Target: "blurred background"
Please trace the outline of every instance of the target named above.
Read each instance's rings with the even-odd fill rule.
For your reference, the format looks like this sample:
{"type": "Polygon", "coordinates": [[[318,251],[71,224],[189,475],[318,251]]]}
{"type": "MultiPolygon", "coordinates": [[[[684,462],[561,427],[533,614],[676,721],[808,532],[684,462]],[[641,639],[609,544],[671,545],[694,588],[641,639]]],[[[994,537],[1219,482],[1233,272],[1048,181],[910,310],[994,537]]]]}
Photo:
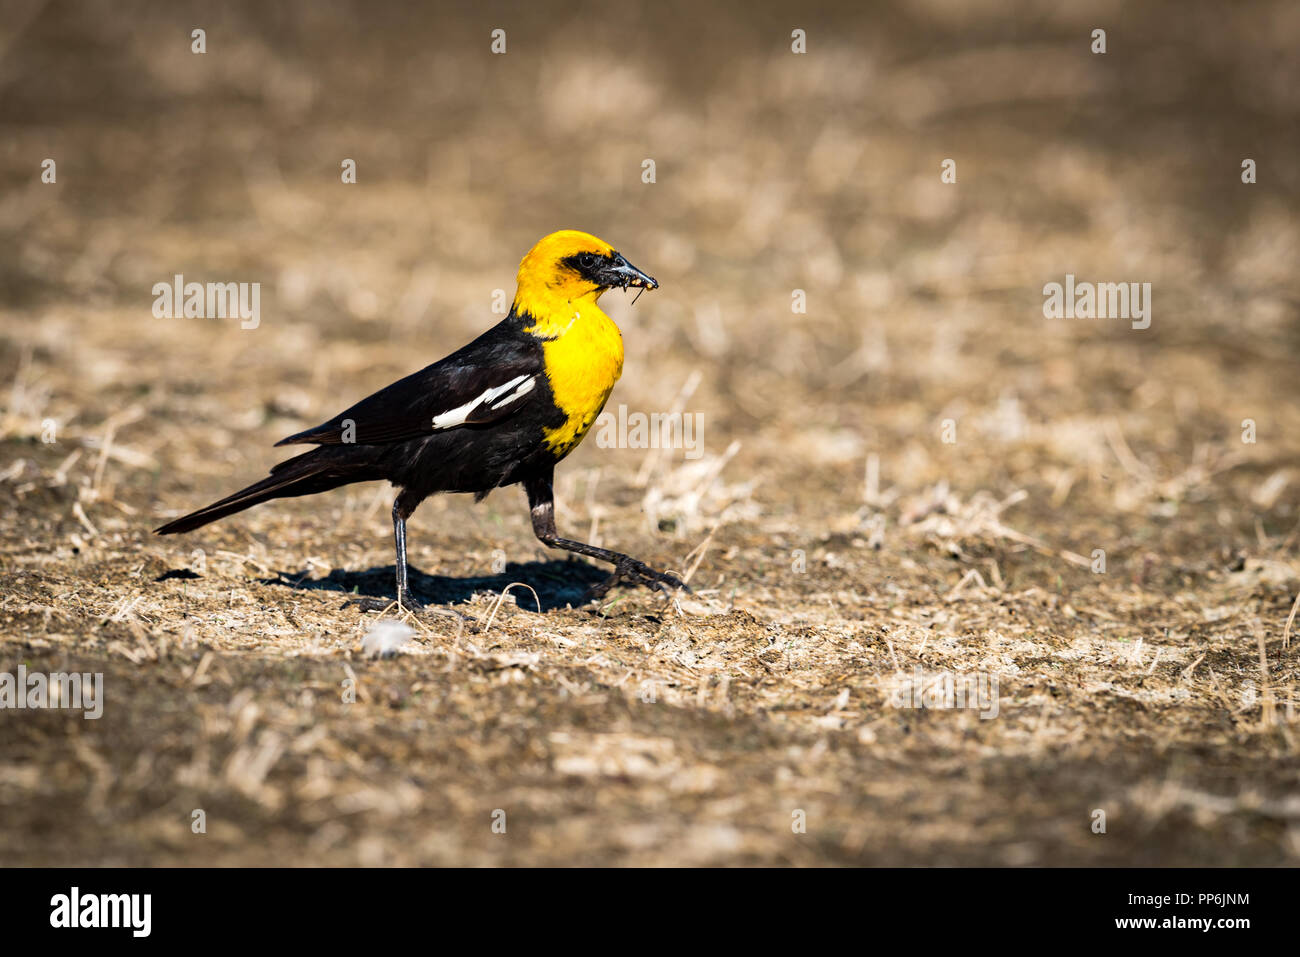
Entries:
{"type": "MultiPolygon", "coordinates": [[[[112,584],[131,571],[135,588],[188,561],[191,547],[234,550],[311,578],[391,564],[386,490],[368,487],[257,510],[183,543],[151,541],[149,527],[260,477],[279,457],[268,446],[458,347],[494,322],[494,291],[512,296],[518,259],[550,230],[580,228],[604,237],[662,284],[637,302],[613,292],[602,303],[623,329],[628,359],[610,408],[701,413],[704,458],[584,445],[561,469],[561,526],[680,562],[712,532],[698,575],[708,598],[748,614],[718,641],[806,642],[825,651],[827,627],[885,656],[884,646],[935,655],[925,635],[949,636],[952,658],[1031,675],[1062,647],[1081,687],[1113,680],[1107,642],[1171,641],[1151,681],[1169,671],[1160,702],[1191,709],[1132,720],[1186,729],[1185,745],[1228,734],[1279,792],[1295,785],[1271,759],[1291,752],[1290,733],[1241,740],[1241,724],[1269,717],[1220,702],[1249,682],[1281,710],[1296,676],[1277,659],[1296,580],[1300,219],[1300,6],[1287,2],[638,3],[112,3],[2,0],[0,43],[0,478],[12,634],[102,652],[85,623],[113,617],[131,597],[112,584]],[[154,318],[152,286],[180,273],[189,281],[261,282],[261,322],[154,318]],[[1044,319],[1044,283],[1077,280],[1152,284],[1151,328],[1113,319],[1044,319]],[[979,642],[1011,621],[1036,649],[1022,655],[979,642]],[[1186,697],[1185,668],[1208,653],[1216,684],[1186,697]],[[46,610],[71,589],[83,594],[80,611],[46,610]],[[1105,584],[1094,574],[1095,548],[1111,562],[1105,584]],[[357,184],[340,183],[342,160],[356,160],[357,184]],[[791,52],[793,29],[806,30],[806,54],[791,52]],[[206,31],[206,54],[191,52],[193,29],[206,31]],[[44,159],[57,161],[56,183],[41,182],[44,159]],[[494,29],[505,30],[506,54],[492,54],[494,29]],[[954,587],[976,604],[953,614],[954,587]],[[813,573],[791,575],[796,549],[813,573]],[[1259,182],[1241,182],[1248,157],[1259,182]]],[[[1012,769],[939,809],[951,833],[903,839],[868,795],[813,852],[776,850],[743,828],[707,839],[687,825],[625,843],[573,831],[512,860],[565,860],[564,847],[614,842],[604,861],[862,860],[904,862],[1050,863],[1094,859],[1060,825],[1056,806],[1094,779],[1060,774],[1021,818],[1042,823],[1036,838],[990,837],[960,807],[1021,794],[1012,769]]],[[[535,558],[520,495],[504,489],[478,510],[458,498],[426,503],[412,525],[412,562],[431,575],[484,576],[498,547],[515,562],[535,558]]],[[[1295,857],[1300,841],[1285,817],[1209,823],[1146,861],[1221,862],[1227,843],[1252,864],[1295,857]]],[[[766,715],[809,694],[867,751],[887,734],[856,703],[887,692],[878,673],[853,686],[853,707],[831,707],[853,667],[840,660],[796,689],[755,686],[740,712],[766,715]]],[[[1122,718],[1112,722],[1120,793],[1157,787],[1127,741],[1122,718]]],[[[795,766],[831,793],[879,773],[842,754],[843,766],[795,766]]],[[[1179,834],[1180,800],[1147,803],[1150,833],[1179,834]]],[[[180,631],[149,596],[133,608],[145,630],[180,631]]],[[[1010,718],[980,740],[1012,760],[1018,725],[1010,718]]],[[[159,859],[148,824],[116,860],[159,859]]],[[[826,731],[790,718],[802,755],[826,731]]],[[[391,825],[365,862],[391,861],[391,825]]],[[[213,583],[222,603],[252,572],[213,583]]],[[[472,858],[440,844],[417,861],[472,858]]],[[[683,708],[705,696],[683,677],[683,708]]]]}

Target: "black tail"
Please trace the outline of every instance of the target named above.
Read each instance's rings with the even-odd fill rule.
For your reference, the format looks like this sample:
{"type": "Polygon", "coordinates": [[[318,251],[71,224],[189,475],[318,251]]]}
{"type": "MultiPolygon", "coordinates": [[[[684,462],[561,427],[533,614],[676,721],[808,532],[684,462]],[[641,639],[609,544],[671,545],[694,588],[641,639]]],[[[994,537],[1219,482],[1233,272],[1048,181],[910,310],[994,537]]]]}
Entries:
{"type": "Polygon", "coordinates": [[[222,518],[271,499],[301,496],[330,490],[346,484],[380,478],[364,463],[352,463],[340,459],[336,447],[315,449],[276,465],[268,477],[206,507],[172,521],[154,530],[156,534],[164,535],[188,532],[222,518]]]}

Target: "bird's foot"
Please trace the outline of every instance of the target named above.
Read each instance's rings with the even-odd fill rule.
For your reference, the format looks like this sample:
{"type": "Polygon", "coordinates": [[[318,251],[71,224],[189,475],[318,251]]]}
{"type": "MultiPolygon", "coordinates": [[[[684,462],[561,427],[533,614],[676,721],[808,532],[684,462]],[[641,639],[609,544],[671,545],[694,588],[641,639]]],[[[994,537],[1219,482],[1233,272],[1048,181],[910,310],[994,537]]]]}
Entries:
{"type": "Polygon", "coordinates": [[[393,609],[418,613],[429,611],[430,605],[412,596],[408,593],[397,600],[384,598],[361,597],[350,600],[344,604],[343,609],[356,607],[362,612],[383,612],[393,609]]]}
{"type": "Polygon", "coordinates": [[[649,566],[635,559],[625,556],[615,562],[615,570],[606,580],[593,586],[586,594],[585,601],[600,600],[616,585],[623,584],[634,586],[644,586],[671,596],[676,589],[681,589],[690,594],[691,590],[683,581],[671,574],[657,571],[649,566]]]}
{"type": "Polygon", "coordinates": [[[408,593],[402,596],[400,603],[392,599],[368,597],[359,597],[346,602],[341,608],[358,608],[362,613],[396,611],[399,616],[407,613],[430,617],[444,617],[456,619],[468,625],[476,625],[477,619],[455,608],[448,608],[432,603],[428,603],[413,597],[408,593]]]}

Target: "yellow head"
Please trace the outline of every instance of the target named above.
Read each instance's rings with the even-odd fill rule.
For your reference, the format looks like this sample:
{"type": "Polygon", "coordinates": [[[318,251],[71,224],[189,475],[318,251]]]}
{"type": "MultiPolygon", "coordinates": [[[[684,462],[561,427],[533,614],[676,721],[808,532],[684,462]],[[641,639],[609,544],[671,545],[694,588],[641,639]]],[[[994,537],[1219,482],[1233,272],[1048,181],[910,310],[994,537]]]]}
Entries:
{"type": "Polygon", "coordinates": [[[657,289],[657,281],[633,266],[607,243],[590,234],[574,230],[562,230],[543,237],[522,260],[517,276],[518,288],[515,300],[516,307],[540,318],[549,310],[565,307],[568,303],[594,302],[611,287],[657,289]]]}

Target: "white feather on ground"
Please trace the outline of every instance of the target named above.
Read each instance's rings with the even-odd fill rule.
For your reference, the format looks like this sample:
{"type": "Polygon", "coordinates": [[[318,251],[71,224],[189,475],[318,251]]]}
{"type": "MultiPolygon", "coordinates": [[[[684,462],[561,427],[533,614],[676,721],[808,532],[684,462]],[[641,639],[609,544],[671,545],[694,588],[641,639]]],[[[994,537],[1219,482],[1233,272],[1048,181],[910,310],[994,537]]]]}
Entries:
{"type": "Polygon", "coordinates": [[[401,621],[385,620],[376,623],[362,639],[362,651],[369,658],[389,658],[395,656],[402,646],[406,644],[415,633],[413,628],[401,621]]]}

